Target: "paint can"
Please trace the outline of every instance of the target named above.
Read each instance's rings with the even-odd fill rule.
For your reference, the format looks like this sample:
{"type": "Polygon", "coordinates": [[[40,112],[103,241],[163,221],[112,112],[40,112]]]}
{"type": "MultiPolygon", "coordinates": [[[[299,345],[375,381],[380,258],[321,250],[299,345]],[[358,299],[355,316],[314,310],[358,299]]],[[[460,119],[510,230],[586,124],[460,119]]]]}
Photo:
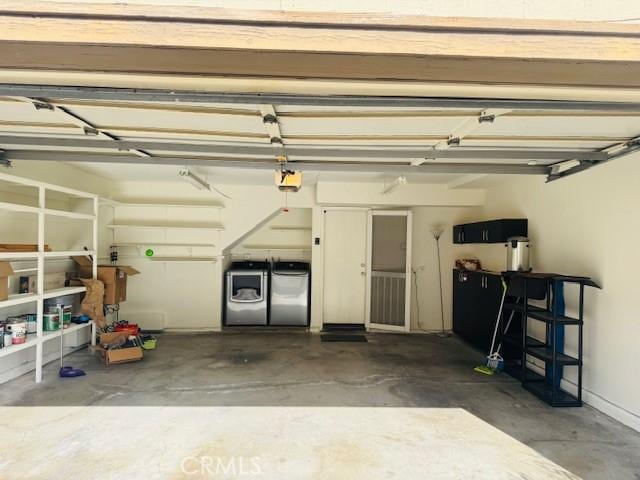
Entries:
{"type": "MultiPolygon", "coordinates": [[[[16,321],[7,324],[8,331],[11,333],[11,344],[15,345],[25,343],[26,339],[27,331],[27,326],[26,322],[20,321],[16,321]]],[[[6,331],[5,333],[5,343],[6,341],[6,331]]]]}
{"type": "MultiPolygon", "coordinates": [[[[72,305],[64,305],[63,308],[63,317],[62,328],[67,328],[71,325],[72,311],[72,305]]],[[[53,305],[48,308],[48,312],[52,314],[59,314],[59,309],[53,305]]]]}
{"type": "Polygon", "coordinates": [[[53,331],[58,330],[60,326],[59,323],[59,315],[55,313],[45,313],[43,316],[43,331],[53,331]]]}
{"type": "Polygon", "coordinates": [[[27,324],[27,332],[28,334],[32,334],[37,333],[37,315],[35,314],[27,314],[23,317],[27,324]]]}

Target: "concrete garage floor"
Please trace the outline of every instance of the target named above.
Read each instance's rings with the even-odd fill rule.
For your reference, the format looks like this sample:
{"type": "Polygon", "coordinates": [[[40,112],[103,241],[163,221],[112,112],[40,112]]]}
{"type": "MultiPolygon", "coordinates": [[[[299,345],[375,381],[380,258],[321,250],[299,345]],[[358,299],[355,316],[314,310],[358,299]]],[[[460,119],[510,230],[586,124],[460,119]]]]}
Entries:
{"type": "MultiPolygon", "coordinates": [[[[369,343],[322,343],[318,335],[275,332],[238,332],[215,335],[164,335],[159,337],[158,350],[147,353],[142,362],[106,367],[86,350],[68,356],[65,363],[86,369],[87,377],[75,379],[57,379],[55,362],[45,367],[45,382],[36,386],[31,373],[3,385],[0,391],[0,404],[7,406],[169,406],[338,407],[368,407],[418,409],[422,412],[438,412],[437,408],[462,409],[485,422],[533,449],[545,458],[584,479],[640,479],[640,434],[587,406],[573,409],[553,409],[522,389],[518,383],[506,375],[486,377],[472,371],[481,359],[480,355],[455,337],[443,339],[429,335],[369,334],[369,343]]],[[[534,478],[521,471],[515,478],[534,478]]],[[[361,409],[352,413],[378,411],[361,409]]],[[[560,473],[556,478],[572,478],[560,473]]]]}

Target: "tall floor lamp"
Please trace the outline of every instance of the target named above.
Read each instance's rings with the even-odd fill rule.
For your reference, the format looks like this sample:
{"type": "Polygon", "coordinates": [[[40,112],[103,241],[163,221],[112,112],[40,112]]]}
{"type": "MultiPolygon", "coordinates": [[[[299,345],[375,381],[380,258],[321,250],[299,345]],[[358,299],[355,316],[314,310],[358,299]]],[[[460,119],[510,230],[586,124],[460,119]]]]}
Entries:
{"type": "Polygon", "coordinates": [[[442,227],[438,227],[434,227],[431,231],[433,237],[436,242],[437,252],[438,277],[439,289],[439,295],[441,315],[441,320],[442,330],[438,335],[443,338],[447,337],[451,334],[445,330],[444,318],[443,297],[442,282],[441,271],[441,257],[440,253],[439,240],[444,231],[442,227]]]}

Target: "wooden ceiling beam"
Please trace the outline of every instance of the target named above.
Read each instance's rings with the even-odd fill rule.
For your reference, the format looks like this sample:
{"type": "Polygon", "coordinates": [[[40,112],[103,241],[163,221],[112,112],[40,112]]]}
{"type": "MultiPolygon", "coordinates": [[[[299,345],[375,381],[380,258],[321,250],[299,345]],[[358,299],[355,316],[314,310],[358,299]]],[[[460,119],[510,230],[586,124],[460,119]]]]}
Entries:
{"type": "Polygon", "coordinates": [[[313,13],[244,11],[222,9],[133,5],[64,4],[45,2],[0,2],[0,68],[96,72],[251,77],[362,80],[398,80],[403,81],[615,87],[640,87],[640,26],[625,24],[492,19],[409,17],[366,14],[313,13]]]}

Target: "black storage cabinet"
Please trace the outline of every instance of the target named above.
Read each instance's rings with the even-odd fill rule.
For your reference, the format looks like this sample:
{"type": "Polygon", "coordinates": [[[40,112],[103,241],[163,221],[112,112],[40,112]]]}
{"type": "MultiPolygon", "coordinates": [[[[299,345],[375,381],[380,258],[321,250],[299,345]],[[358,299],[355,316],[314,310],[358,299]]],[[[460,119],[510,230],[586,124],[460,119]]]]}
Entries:
{"type": "Polygon", "coordinates": [[[457,225],[453,226],[453,243],[458,244],[481,243],[505,243],[509,238],[519,236],[524,237],[528,236],[528,219],[502,219],[457,225]]]}
{"type": "Polygon", "coordinates": [[[498,315],[502,294],[501,275],[478,271],[472,271],[453,269],[453,331],[464,340],[488,355],[490,347],[496,320],[498,315]]]}

